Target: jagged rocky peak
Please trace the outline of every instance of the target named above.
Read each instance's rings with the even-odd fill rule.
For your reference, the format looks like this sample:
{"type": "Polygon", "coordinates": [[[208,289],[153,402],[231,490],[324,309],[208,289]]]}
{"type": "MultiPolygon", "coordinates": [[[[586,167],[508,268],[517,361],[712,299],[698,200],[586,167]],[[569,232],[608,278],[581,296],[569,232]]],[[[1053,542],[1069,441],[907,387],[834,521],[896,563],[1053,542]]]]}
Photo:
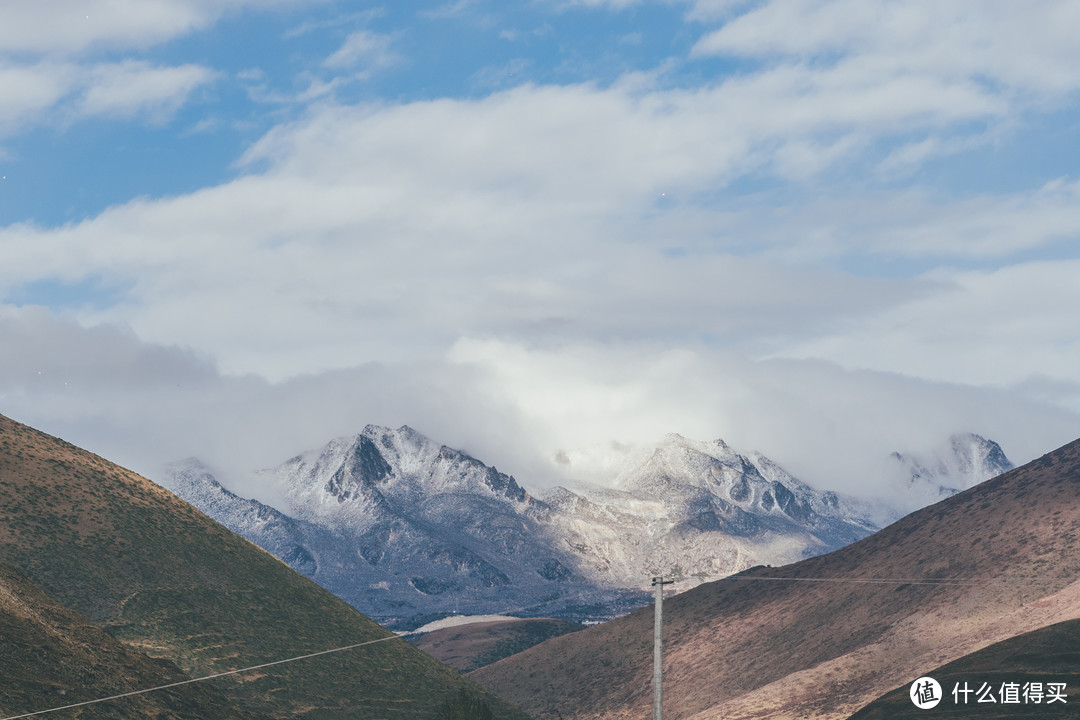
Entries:
{"type": "Polygon", "coordinates": [[[406,424],[396,429],[368,424],[357,437],[366,437],[375,443],[383,457],[404,472],[408,472],[427,462],[437,455],[441,447],[419,432],[406,424]]]}
{"type": "Polygon", "coordinates": [[[336,497],[339,502],[344,502],[359,496],[366,489],[374,489],[392,477],[395,473],[372,441],[366,437],[362,435],[356,437],[346,456],[325,485],[325,490],[336,497]]]}
{"type": "Polygon", "coordinates": [[[780,512],[801,520],[807,516],[809,509],[804,501],[795,495],[813,492],[762,455],[756,460],[736,451],[722,440],[708,441],[693,441],[676,434],[669,434],[663,438],[647,461],[627,476],[628,486],[632,491],[666,497],[669,501],[704,491],[742,508],[766,512],[780,512]],[[758,462],[768,466],[769,478],[762,474],[758,462]]]}
{"type": "MultiPolygon", "coordinates": [[[[673,433],[654,442],[630,445],[609,443],[563,453],[556,458],[566,471],[595,481],[544,490],[537,501],[511,476],[461,450],[434,442],[412,428],[369,425],[356,435],[340,437],[262,473],[260,488],[280,502],[277,510],[218,491],[192,503],[367,611],[390,619],[461,607],[484,612],[508,602],[586,617],[606,617],[619,597],[633,598],[650,576],[673,568],[716,575],[738,571],[750,564],[781,564],[845,544],[875,529],[864,509],[847,498],[809,488],[759,453],[741,454],[723,441],[695,441],[673,433]]],[[[210,476],[195,464],[191,474],[210,476]]]]}
{"type": "Polygon", "coordinates": [[[436,443],[406,424],[396,429],[368,424],[358,435],[337,438],[321,448],[303,453],[271,471],[282,490],[293,498],[296,504],[310,506],[319,499],[312,496],[310,488],[317,486],[339,503],[380,504],[388,499],[415,501],[446,494],[479,494],[519,503],[530,501],[530,497],[515,479],[458,450],[436,443]]]}
{"type": "Polygon", "coordinates": [[[950,443],[954,455],[957,459],[960,472],[971,477],[980,477],[987,479],[1014,468],[1013,463],[1008,459],[1000,446],[995,442],[973,433],[961,433],[950,436],[950,443]]]}
{"type": "Polygon", "coordinates": [[[892,453],[891,457],[905,469],[911,482],[921,481],[938,484],[956,490],[964,490],[1015,467],[997,443],[974,433],[958,433],[950,436],[946,444],[929,453],[892,453]]]}

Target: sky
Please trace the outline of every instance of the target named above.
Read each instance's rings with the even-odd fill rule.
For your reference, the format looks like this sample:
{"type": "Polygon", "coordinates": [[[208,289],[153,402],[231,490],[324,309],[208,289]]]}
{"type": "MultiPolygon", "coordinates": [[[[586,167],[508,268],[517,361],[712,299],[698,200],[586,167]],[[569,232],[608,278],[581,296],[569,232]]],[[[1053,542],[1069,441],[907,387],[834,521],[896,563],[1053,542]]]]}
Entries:
{"type": "Polygon", "coordinates": [[[670,431],[762,452],[814,486],[866,494],[877,489],[888,452],[927,452],[955,432],[975,432],[998,441],[1014,463],[1026,462],[1080,435],[1080,43],[1080,4],[1066,0],[781,0],[461,0],[383,4],[319,0],[39,0],[0,3],[0,411],[154,477],[168,461],[197,455],[241,491],[261,493],[244,474],[373,424],[412,426],[438,442],[462,448],[533,488],[596,472],[555,462],[560,451],[654,441],[670,431]]]}

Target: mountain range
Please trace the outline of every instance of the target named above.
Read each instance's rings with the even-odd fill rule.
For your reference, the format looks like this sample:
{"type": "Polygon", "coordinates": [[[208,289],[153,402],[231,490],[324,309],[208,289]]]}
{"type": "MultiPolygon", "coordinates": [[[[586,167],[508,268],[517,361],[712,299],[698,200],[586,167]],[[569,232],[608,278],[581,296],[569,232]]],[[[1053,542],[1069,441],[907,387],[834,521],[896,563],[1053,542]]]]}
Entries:
{"type": "MultiPolygon", "coordinates": [[[[1034,461],[915,512],[872,535],[833,552],[779,568],[760,567],[680,593],[664,602],[665,714],[673,718],[745,720],[762,717],[844,719],[881,696],[945,666],[949,672],[969,672],[976,687],[985,657],[1018,663],[994,668],[997,677],[1014,672],[1018,679],[1046,671],[1049,679],[1064,665],[1075,679],[1077,652],[1059,643],[1045,664],[1037,644],[1000,646],[981,659],[973,654],[1034,630],[1080,618],[1080,439],[1034,461]],[[968,657],[969,664],[946,665],[968,657]]],[[[654,612],[650,607],[584,630],[558,637],[469,674],[472,678],[520,706],[538,719],[632,719],[650,716],[654,612]]],[[[950,717],[981,717],[969,708],[955,708],[950,717]]]]}
{"type": "MultiPolygon", "coordinates": [[[[683,588],[756,565],[781,565],[838,548],[865,536],[901,514],[890,507],[811,488],[759,453],[740,453],[722,441],[698,442],[673,434],[640,452],[605,488],[581,483],[530,493],[516,479],[462,452],[436,443],[406,425],[395,430],[370,424],[358,435],[339,438],[257,474],[259,482],[280,500],[278,508],[231,493],[195,458],[170,465],[160,483],[230,529],[262,547],[388,627],[411,629],[446,614],[509,614],[590,622],[610,619],[646,602],[650,578],[659,573],[676,577],[683,588]]],[[[955,436],[949,450],[979,460],[965,477],[936,474],[935,481],[964,483],[998,471],[1008,462],[996,444],[973,435],[955,436]]],[[[950,456],[937,462],[947,469],[961,464],[950,456]]],[[[897,466],[916,467],[900,455],[897,466]]],[[[924,492],[915,479],[906,484],[924,492]]]]}

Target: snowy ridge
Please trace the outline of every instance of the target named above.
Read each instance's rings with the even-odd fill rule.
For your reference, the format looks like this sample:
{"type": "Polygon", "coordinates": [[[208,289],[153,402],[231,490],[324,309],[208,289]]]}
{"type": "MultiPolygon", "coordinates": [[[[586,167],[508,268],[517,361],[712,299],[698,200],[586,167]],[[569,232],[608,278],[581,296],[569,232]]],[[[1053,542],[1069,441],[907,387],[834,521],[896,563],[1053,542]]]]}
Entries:
{"type": "Polygon", "coordinates": [[[259,473],[281,492],[292,516],[343,529],[365,530],[386,515],[395,513],[394,504],[421,502],[427,498],[450,494],[472,495],[506,502],[527,504],[530,498],[515,480],[456,450],[436,444],[406,425],[396,430],[369,425],[359,435],[334,439],[324,447],[304,453],[271,470],[259,473]]]}
{"type": "Polygon", "coordinates": [[[661,572],[687,578],[732,574],[758,564],[782,564],[840,547],[878,529],[864,503],[832,493],[822,493],[801,482],[762,455],[741,455],[721,440],[702,443],[671,433],[652,449],[638,466],[625,469],[616,480],[617,491],[587,486],[557,487],[541,497],[557,511],[549,519],[569,548],[581,558],[581,571],[598,583],[646,589],[651,575],[661,572]]]}

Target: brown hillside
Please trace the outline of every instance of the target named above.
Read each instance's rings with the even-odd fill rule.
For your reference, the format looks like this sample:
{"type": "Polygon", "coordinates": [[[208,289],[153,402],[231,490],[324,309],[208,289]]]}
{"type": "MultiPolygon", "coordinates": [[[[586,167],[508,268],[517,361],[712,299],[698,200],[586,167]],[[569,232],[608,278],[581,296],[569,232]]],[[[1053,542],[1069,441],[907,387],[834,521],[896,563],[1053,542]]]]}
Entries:
{"type": "MultiPolygon", "coordinates": [[[[0,416],[0,561],[15,566],[59,604],[82,615],[117,639],[152,657],[172,661],[187,675],[201,676],[390,636],[389,632],[259,548],[223,528],[152,482],[65,442],[0,416]]],[[[427,718],[462,688],[483,696],[499,718],[523,717],[516,710],[398,638],[361,648],[210,682],[242,710],[283,718],[427,718]]],[[[17,667],[0,667],[0,682],[23,671],[17,667]]],[[[26,711],[0,700],[0,711],[26,711]]]]}
{"type": "MultiPolygon", "coordinates": [[[[880,695],[940,665],[1007,638],[1080,615],[1080,444],[1079,440],[1015,470],[909,516],[874,535],[838,551],[778,569],[759,568],[734,579],[707,584],[665,601],[665,712],[667,718],[844,718],[880,695]],[[934,578],[963,583],[943,585],[847,582],[859,578],[934,578]]],[[[469,675],[539,718],[647,718],[651,712],[651,666],[652,608],[646,608],[614,621],[552,640],[469,675]]]]}

